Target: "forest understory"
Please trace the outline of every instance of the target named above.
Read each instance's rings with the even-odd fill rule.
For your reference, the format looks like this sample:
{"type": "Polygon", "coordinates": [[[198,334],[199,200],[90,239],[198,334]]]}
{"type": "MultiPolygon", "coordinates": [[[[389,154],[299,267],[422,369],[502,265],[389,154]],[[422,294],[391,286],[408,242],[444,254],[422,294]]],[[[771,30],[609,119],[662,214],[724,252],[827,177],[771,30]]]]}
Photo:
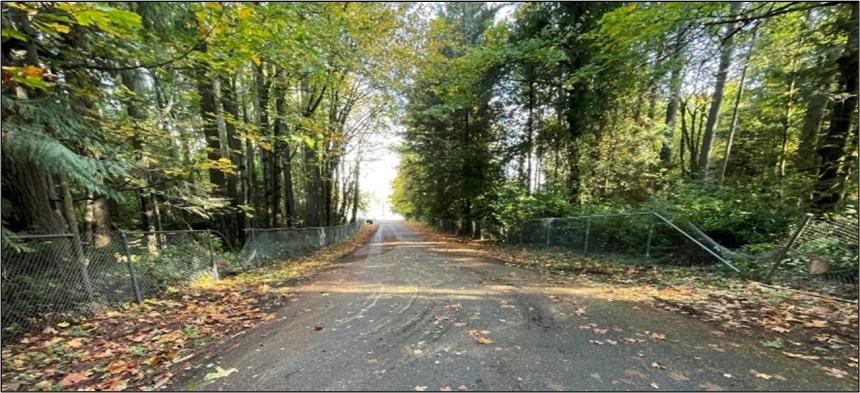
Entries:
{"type": "MultiPolygon", "coordinates": [[[[219,281],[175,288],[156,298],[147,299],[140,305],[134,304],[46,327],[42,330],[4,341],[2,352],[3,391],[156,390],[167,385],[175,374],[198,367],[206,367],[206,356],[218,350],[219,345],[275,318],[274,312],[287,302],[298,301],[298,296],[290,292],[290,288],[318,272],[334,266],[341,259],[365,244],[377,228],[372,225],[363,227],[354,238],[308,255],[276,262],[266,267],[224,278],[219,281]]],[[[230,370],[211,368],[213,378],[229,374],[230,370]]]]}

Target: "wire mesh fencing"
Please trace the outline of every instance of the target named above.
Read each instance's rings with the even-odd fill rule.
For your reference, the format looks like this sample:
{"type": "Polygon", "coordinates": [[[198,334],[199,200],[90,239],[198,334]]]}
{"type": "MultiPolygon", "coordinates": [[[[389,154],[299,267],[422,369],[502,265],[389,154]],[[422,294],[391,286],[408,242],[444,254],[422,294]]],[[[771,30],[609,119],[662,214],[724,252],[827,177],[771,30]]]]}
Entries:
{"type": "MultiPolygon", "coordinates": [[[[547,247],[556,247],[574,250],[587,255],[606,254],[630,256],[641,262],[683,265],[721,263],[735,271],[739,271],[729,260],[720,255],[718,251],[697,239],[686,230],[656,212],[606,214],[556,218],[546,218],[529,220],[515,224],[506,230],[485,224],[482,231],[478,232],[478,236],[514,244],[526,244],[547,247]]],[[[472,228],[479,226],[480,221],[433,219],[432,224],[441,230],[449,233],[476,238],[476,232],[472,228]]]]}
{"type": "Polygon", "coordinates": [[[504,232],[501,227],[489,222],[481,220],[467,220],[441,219],[437,218],[426,222],[445,232],[460,236],[464,236],[478,240],[502,240],[504,237],[504,232]]]}
{"type": "Polygon", "coordinates": [[[635,213],[604,214],[559,218],[550,218],[528,221],[515,227],[510,231],[507,241],[513,243],[540,244],[550,247],[558,247],[575,250],[587,255],[609,254],[637,257],[637,261],[678,265],[721,263],[733,270],[737,271],[736,267],[713,249],[698,240],[686,230],[656,212],[639,212],[635,213]]]}
{"type": "Polygon", "coordinates": [[[170,286],[193,281],[201,277],[216,274],[214,254],[206,241],[211,235],[206,231],[159,232],[142,234],[114,231],[96,236],[92,241],[81,241],[73,235],[12,236],[3,241],[2,251],[2,321],[4,332],[15,332],[40,327],[46,324],[96,312],[106,308],[129,302],[140,302],[143,298],[156,295],[170,286]]]}
{"type": "Polygon", "coordinates": [[[507,243],[570,250],[583,255],[609,257],[620,262],[639,265],[704,265],[717,264],[743,276],[769,282],[774,281],[794,287],[825,292],[844,298],[856,298],[860,263],[858,256],[858,218],[856,211],[851,210],[841,214],[815,218],[809,213],[788,229],[788,236],[781,242],[761,251],[750,254],[748,250],[732,250],[721,245],[689,221],[677,223],[654,211],[534,219],[520,222],[503,229],[495,229],[494,237],[487,236],[489,226],[480,221],[445,219],[430,219],[424,221],[444,232],[476,239],[489,238],[507,243]]]}
{"type": "Polygon", "coordinates": [[[239,254],[238,259],[244,268],[249,269],[269,264],[275,261],[305,254],[350,238],[363,226],[363,220],[358,220],[357,222],[338,226],[325,227],[246,229],[246,242],[239,254]]]}
{"type": "Polygon", "coordinates": [[[220,272],[252,268],[277,260],[305,254],[349,238],[361,227],[360,223],[320,228],[251,229],[245,244],[238,254],[232,255],[216,252],[221,239],[215,231],[191,230],[140,232],[114,231],[93,236],[92,240],[84,241],[70,234],[42,235],[5,235],[2,244],[2,270],[0,274],[3,336],[13,335],[121,305],[157,296],[169,288],[191,285],[202,280],[219,279],[220,272]]]}
{"type": "Polygon", "coordinates": [[[860,261],[858,254],[860,232],[857,213],[853,211],[846,213],[825,218],[820,217],[811,221],[808,225],[800,234],[785,263],[785,268],[780,271],[782,277],[789,276],[808,275],[815,280],[851,284],[857,284],[860,261]]]}

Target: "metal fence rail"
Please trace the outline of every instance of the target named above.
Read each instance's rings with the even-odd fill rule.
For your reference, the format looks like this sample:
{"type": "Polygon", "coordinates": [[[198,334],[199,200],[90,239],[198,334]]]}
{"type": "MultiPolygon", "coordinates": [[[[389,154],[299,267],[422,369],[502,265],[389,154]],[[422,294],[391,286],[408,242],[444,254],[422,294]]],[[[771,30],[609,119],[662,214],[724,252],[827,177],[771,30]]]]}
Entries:
{"type": "MultiPolygon", "coordinates": [[[[856,293],[860,263],[858,256],[858,217],[856,211],[850,210],[841,214],[814,219],[810,213],[789,229],[790,236],[771,250],[752,254],[723,247],[688,220],[679,224],[654,211],[589,215],[528,220],[503,229],[495,229],[495,239],[506,243],[535,245],[541,247],[559,247],[585,255],[599,254],[628,257],[631,264],[651,264],[686,265],[720,263],[735,272],[742,272],[745,276],[769,282],[773,277],[784,283],[802,288],[823,289],[849,298],[856,293]]],[[[442,219],[434,218],[424,222],[448,233],[478,239],[487,239],[486,229],[493,226],[480,221],[442,219]]]]}
{"type": "Polygon", "coordinates": [[[457,235],[469,237],[473,239],[484,240],[502,240],[504,237],[504,233],[500,227],[494,224],[484,221],[472,220],[466,220],[442,219],[436,218],[431,220],[427,223],[436,227],[445,232],[457,235]]]}
{"type": "Polygon", "coordinates": [[[265,265],[275,261],[305,254],[352,237],[363,226],[363,219],[355,223],[326,227],[290,228],[245,229],[248,234],[246,242],[239,254],[238,260],[244,268],[248,269],[265,265]]]}
{"type": "Polygon", "coordinates": [[[124,303],[137,302],[160,294],[170,287],[190,285],[202,279],[219,279],[219,272],[232,267],[235,259],[246,269],[310,252],[351,237],[361,227],[361,223],[321,228],[294,228],[252,229],[239,255],[222,255],[215,251],[220,235],[210,230],[188,230],[145,232],[114,231],[96,236],[92,240],[82,241],[70,234],[4,236],[2,244],[2,271],[0,275],[0,297],[2,301],[2,324],[4,337],[107,309],[124,303]]]}
{"type": "MultiPolygon", "coordinates": [[[[561,247],[579,251],[584,254],[616,254],[642,257],[663,263],[678,264],[690,264],[720,262],[735,272],[739,271],[731,262],[674,223],[657,212],[642,212],[603,214],[569,217],[545,218],[530,220],[519,223],[504,231],[496,229],[497,239],[509,243],[541,245],[548,247],[561,247]]],[[[433,219],[433,225],[446,232],[476,238],[467,228],[475,226],[476,221],[433,219]]]]}

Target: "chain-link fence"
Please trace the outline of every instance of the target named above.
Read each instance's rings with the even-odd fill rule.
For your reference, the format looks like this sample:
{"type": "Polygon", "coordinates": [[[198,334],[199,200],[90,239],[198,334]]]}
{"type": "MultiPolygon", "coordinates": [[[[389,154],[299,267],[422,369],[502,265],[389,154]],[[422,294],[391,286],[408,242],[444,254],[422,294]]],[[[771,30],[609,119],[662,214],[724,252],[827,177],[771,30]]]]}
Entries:
{"type": "Polygon", "coordinates": [[[4,332],[14,332],[38,327],[45,324],[95,312],[111,306],[136,301],[158,294],[170,286],[194,281],[202,277],[217,276],[216,258],[211,246],[212,234],[208,231],[163,231],[148,233],[114,231],[96,236],[92,241],[80,241],[72,235],[10,236],[4,239],[2,249],[2,321],[4,332]]]}
{"type": "Polygon", "coordinates": [[[354,223],[328,227],[290,228],[246,229],[247,235],[247,240],[239,255],[238,259],[243,266],[248,269],[268,264],[274,261],[305,254],[341,241],[351,237],[363,226],[363,219],[354,223]]]}
{"type": "MultiPolygon", "coordinates": [[[[686,230],[656,212],[639,212],[634,213],[605,214],[558,218],[544,218],[525,221],[514,225],[506,230],[495,229],[494,238],[508,243],[527,244],[549,247],[558,247],[575,250],[585,254],[609,254],[639,257],[641,261],[682,265],[720,262],[735,271],[739,270],[718,252],[700,241],[686,230]]],[[[479,225],[477,221],[434,219],[433,225],[446,232],[476,238],[469,229],[479,225]]]]}
{"type": "Polygon", "coordinates": [[[202,279],[218,279],[220,272],[251,268],[276,260],[302,255],[351,237],[362,224],[358,223],[324,228],[300,228],[252,229],[244,246],[238,255],[225,255],[214,248],[223,240],[215,231],[193,230],[143,232],[114,231],[94,236],[91,241],[82,241],[70,234],[46,235],[5,235],[2,244],[2,294],[2,322],[4,337],[99,311],[125,303],[141,301],[146,298],[157,296],[168,288],[191,284],[202,279]]]}
{"type": "Polygon", "coordinates": [[[504,233],[501,227],[489,222],[481,220],[468,220],[440,219],[436,218],[429,221],[428,224],[432,225],[445,232],[461,236],[466,236],[478,240],[502,240],[504,237],[504,233]]]}
{"type": "Polygon", "coordinates": [[[657,263],[677,265],[709,264],[719,262],[736,272],[740,263],[768,281],[775,271],[780,282],[798,281],[808,283],[812,280],[856,284],[858,280],[858,218],[856,212],[811,220],[805,218],[789,230],[791,236],[773,249],[752,255],[723,247],[690,222],[675,223],[656,212],[642,212],[592,215],[558,218],[546,218],[523,221],[503,230],[480,221],[441,219],[426,220],[428,223],[445,232],[475,239],[491,238],[509,243],[565,248],[589,255],[631,256],[636,263],[657,263]],[[486,228],[494,228],[493,237],[488,237],[486,228]]]}
{"type": "Polygon", "coordinates": [[[790,275],[794,276],[807,274],[816,280],[841,282],[854,285],[858,282],[858,265],[860,261],[858,257],[858,249],[860,245],[858,238],[858,217],[856,212],[849,212],[844,214],[823,218],[813,219],[800,234],[795,245],[791,250],[781,272],[783,276],[790,275]]]}

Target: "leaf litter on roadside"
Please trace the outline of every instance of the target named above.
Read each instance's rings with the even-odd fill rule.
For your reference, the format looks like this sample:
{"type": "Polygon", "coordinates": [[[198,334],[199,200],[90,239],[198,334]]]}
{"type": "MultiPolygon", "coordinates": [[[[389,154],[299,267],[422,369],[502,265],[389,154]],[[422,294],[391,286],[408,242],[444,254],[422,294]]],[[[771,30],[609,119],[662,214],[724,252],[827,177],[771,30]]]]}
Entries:
{"type": "MultiPolygon", "coordinates": [[[[281,286],[285,279],[310,273],[359,248],[372,233],[374,226],[364,228],[352,242],[345,242],[311,254],[204,285],[169,289],[160,297],[147,299],[140,305],[132,304],[104,311],[86,318],[61,322],[37,332],[24,333],[14,340],[3,340],[2,390],[152,390],[166,385],[177,371],[191,369],[195,353],[206,348],[205,344],[227,339],[275,317],[268,311],[295,298],[290,292],[271,289],[281,286]]],[[[222,376],[235,371],[221,369],[222,376]]]]}
{"type": "Polygon", "coordinates": [[[494,341],[484,335],[490,333],[486,331],[481,331],[473,329],[474,330],[469,330],[468,334],[474,338],[477,342],[477,343],[485,345],[490,344],[492,344],[494,341]]]}
{"type": "MultiPolygon", "coordinates": [[[[850,302],[837,301],[827,296],[728,276],[708,267],[662,266],[636,266],[584,256],[571,250],[473,241],[442,235],[415,224],[415,229],[435,239],[457,242],[457,252],[498,260],[508,264],[535,270],[555,276],[578,280],[591,295],[609,300],[641,301],[669,311],[680,313],[719,326],[711,334],[720,337],[741,334],[754,337],[774,350],[793,348],[788,352],[802,356],[787,356],[806,361],[829,364],[833,368],[849,367],[856,369],[857,361],[852,361],[858,350],[858,310],[856,301],[850,302]],[[784,343],[782,349],[776,345],[778,339],[784,343]]],[[[581,307],[574,310],[576,315],[584,317],[587,311],[581,307]]],[[[833,377],[843,374],[834,372],[827,374],[833,377]]],[[[856,373],[850,373],[852,378],[857,379],[856,373]]],[[[579,329],[588,330],[583,324],[579,329]]]]}

